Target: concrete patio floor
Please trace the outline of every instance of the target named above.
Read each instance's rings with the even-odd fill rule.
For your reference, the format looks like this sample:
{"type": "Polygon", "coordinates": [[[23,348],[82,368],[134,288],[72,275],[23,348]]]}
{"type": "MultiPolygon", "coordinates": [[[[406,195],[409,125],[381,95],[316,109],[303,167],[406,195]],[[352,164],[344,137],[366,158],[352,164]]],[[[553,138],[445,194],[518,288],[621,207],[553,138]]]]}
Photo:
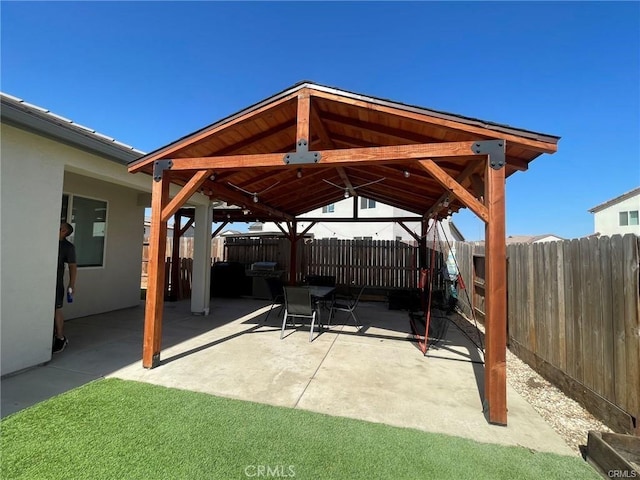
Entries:
{"type": "Polygon", "coordinates": [[[3,417],[56,395],[99,378],[115,377],[240,399],[464,437],[483,442],[526,447],[534,450],[569,455],[576,455],[520,395],[508,387],[508,427],[489,425],[482,411],[484,369],[481,353],[451,321],[444,340],[431,348],[425,358],[411,338],[407,312],[388,310],[386,303],[362,302],[357,311],[364,328],[358,332],[345,313],[338,313],[334,325],[309,341],[308,326],[286,329],[284,340],[280,340],[281,317],[276,317],[276,311],[264,322],[270,304],[266,301],[245,298],[237,299],[213,298],[209,316],[191,316],[188,301],[165,303],[161,365],[149,371],[141,366],[144,306],[67,321],[65,325],[69,346],[45,365],[3,378],[1,382],[1,413],[3,417]]]}

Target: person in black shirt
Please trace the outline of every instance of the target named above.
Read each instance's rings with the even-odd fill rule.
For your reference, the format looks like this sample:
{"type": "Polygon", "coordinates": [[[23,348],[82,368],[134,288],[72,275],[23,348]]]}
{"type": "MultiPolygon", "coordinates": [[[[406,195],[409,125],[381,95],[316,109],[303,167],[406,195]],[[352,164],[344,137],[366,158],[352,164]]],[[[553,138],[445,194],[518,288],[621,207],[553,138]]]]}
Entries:
{"type": "Polygon", "coordinates": [[[65,293],[64,282],[65,263],[68,267],[69,271],[69,280],[68,291],[72,296],[75,291],[75,285],[77,274],[77,268],[75,248],[73,244],[67,240],[67,237],[73,233],[73,228],[68,222],[61,222],[60,226],[56,292],[54,323],[54,328],[53,353],[61,352],[67,346],[68,342],[64,334],[64,317],[62,311],[65,293]]]}

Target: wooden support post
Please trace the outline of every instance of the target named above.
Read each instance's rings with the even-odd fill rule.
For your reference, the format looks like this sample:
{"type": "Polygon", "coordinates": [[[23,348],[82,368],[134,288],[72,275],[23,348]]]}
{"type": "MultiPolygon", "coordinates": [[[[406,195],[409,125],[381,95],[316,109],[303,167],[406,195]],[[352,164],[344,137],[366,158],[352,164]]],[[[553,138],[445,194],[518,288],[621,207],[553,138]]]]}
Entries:
{"type": "Polygon", "coordinates": [[[297,246],[298,238],[296,233],[297,227],[297,223],[298,222],[294,221],[289,224],[290,255],[290,260],[289,285],[295,285],[297,276],[297,246]]]}
{"type": "Polygon", "coordinates": [[[179,209],[174,215],[174,220],[172,244],[171,265],[171,285],[168,300],[173,301],[180,300],[179,283],[180,285],[180,247],[181,227],[180,229],[182,215],[179,209]]]}
{"type": "Polygon", "coordinates": [[[427,238],[426,238],[428,230],[428,220],[422,220],[421,225],[421,236],[418,244],[419,252],[419,268],[426,268],[427,264],[426,257],[427,259],[427,238]]]}
{"type": "Polygon", "coordinates": [[[162,212],[168,201],[169,185],[168,176],[165,172],[159,181],[153,180],[151,221],[149,246],[148,281],[146,299],[143,350],[143,368],[153,368],[159,365],[160,361],[161,333],[164,301],[164,285],[166,241],[167,235],[167,222],[162,220],[162,212]]]}
{"type": "Polygon", "coordinates": [[[506,347],[507,335],[506,247],[505,208],[505,167],[496,168],[492,167],[490,157],[487,161],[485,180],[485,199],[488,217],[485,227],[486,250],[485,254],[486,264],[486,321],[485,388],[485,413],[488,407],[488,419],[491,424],[507,425],[506,347]]]}

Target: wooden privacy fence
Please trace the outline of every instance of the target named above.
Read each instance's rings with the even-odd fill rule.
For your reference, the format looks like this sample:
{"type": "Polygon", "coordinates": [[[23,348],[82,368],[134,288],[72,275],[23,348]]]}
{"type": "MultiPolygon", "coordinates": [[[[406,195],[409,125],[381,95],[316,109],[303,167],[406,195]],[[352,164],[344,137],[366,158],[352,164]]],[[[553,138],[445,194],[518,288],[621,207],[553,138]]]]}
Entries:
{"type": "MultiPolygon", "coordinates": [[[[342,285],[356,284],[384,288],[417,288],[417,247],[398,241],[315,239],[304,239],[299,242],[297,250],[297,282],[302,281],[306,275],[310,274],[335,276],[337,284],[342,285]]],[[[243,263],[248,268],[253,262],[266,261],[273,261],[278,263],[277,269],[284,270],[288,275],[290,264],[290,242],[285,238],[228,238],[226,244],[226,261],[243,263]]]]}
{"type": "Polygon", "coordinates": [[[308,262],[304,273],[335,276],[338,284],[345,285],[353,284],[384,288],[415,288],[417,284],[417,247],[398,241],[320,239],[304,245],[303,257],[308,262]]]}
{"type": "MultiPolygon", "coordinates": [[[[511,350],[549,380],[581,403],[595,415],[617,431],[638,432],[640,417],[640,299],[639,264],[640,237],[630,234],[623,237],[619,235],[576,239],[568,241],[508,245],[508,336],[511,350]]],[[[484,252],[475,245],[457,245],[457,255],[462,275],[474,281],[473,309],[481,320],[484,309],[484,252]]]]}

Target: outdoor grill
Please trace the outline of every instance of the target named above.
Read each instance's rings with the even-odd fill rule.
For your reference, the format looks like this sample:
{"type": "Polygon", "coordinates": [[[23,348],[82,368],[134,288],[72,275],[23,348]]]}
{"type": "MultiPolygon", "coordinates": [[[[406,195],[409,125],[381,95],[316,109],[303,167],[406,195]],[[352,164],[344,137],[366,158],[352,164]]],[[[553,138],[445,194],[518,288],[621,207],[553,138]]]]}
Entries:
{"type": "Polygon", "coordinates": [[[284,271],[282,270],[276,270],[277,262],[262,261],[253,263],[250,269],[245,271],[246,277],[252,277],[252,295],[254,298],[265,299],[271,299],[270,289],[266,280],[268,278],[282,278],[284,271]]]}

